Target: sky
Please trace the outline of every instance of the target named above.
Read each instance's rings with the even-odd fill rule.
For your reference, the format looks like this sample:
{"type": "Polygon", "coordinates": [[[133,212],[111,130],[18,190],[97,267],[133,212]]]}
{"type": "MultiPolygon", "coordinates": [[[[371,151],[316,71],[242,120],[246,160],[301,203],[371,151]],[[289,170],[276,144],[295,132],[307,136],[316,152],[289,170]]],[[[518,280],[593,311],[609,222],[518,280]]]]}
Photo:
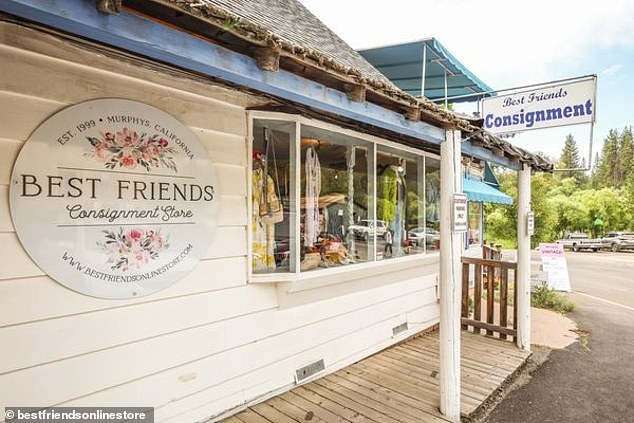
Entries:
{"type": "MultiPolygon", "coordinates": [[[[360,49],[394,44],[434,37],[474,74],[493,89],[500,90],[580,76],[596,74],[598,78],[595,125],[592,131],[589,124],[526,131],[507,140],[532,152],[541,152],[553,158],[560,157],[566,135],[572,134],[577,144],[581,157],[588,160],[591,134],[594,140],[592,159],[601,148],[610,129],[621,129],[634,123],[634,0],[534,0],[530,1],[494,0],[471,1],[467,0],[393,0],[386,2],[370,2],[366,0],[299,0],[314,14],[353,48],[360,49]]],[[[475,103],[455,108],[460,112],[470,113],[477,110],[475,103]]]]}

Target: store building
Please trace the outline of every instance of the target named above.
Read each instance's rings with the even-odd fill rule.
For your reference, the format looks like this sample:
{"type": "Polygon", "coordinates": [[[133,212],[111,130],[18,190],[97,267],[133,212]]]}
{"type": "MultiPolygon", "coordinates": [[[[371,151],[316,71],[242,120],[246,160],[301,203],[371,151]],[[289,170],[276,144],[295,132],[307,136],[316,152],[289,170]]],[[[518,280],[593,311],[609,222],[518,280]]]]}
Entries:
{"type": "Polygon", "coordinates": [[[412,228],[433,227],[449,236],[448,205],[462,175],[451,170],[451,151],[518,170],[551,169],[540,157],[512,147],[453,114],[402,92],[295,1],[123,1],[74,1],[7,0],[0,3],[1,73],[0,152],[0,343],[5,346],[0,357],[0,406],[154,406],[157,421],[187,422],[218,418],[302,382],[336,370],[444,320],[459,328],[459,318],[441,317],[447,266],[458,266],[457,257],[438,251],[450,243],[409,239],[412,228]]]}

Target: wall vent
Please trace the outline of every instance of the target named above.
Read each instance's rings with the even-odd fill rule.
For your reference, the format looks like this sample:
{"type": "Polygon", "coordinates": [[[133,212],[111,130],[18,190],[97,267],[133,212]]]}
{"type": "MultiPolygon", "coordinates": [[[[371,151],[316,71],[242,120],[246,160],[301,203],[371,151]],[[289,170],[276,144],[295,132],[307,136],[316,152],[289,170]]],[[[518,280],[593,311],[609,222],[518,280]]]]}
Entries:
{"type": "Polygon", "coordinates": [[[306,379],[312,376],[325,370],[325,363],[323,359],[319,360],[300,368],[295,371],[295,378],[297,383],[301,382],[306,379]]]}
{"type": "Polygon", "coordinates": [[[405,322],[401,324],[392,328],[393,336],[395,336],[398,334],[408,330],[408,324],[409,323],[405,322]]]}

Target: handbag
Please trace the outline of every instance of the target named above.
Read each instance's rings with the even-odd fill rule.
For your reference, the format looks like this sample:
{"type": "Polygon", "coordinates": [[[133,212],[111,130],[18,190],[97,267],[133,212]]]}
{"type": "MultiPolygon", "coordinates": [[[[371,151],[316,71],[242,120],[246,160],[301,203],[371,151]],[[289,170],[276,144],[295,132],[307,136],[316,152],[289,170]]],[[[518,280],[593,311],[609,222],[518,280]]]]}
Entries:
{"type": "Polygon", "coordinates": [[[280,191],[279,186],[279,178],[277,172],[277,166],[274,146],[271,145],[269,128],[264,128],[265,150],[263,162],[264,164],[263,174],[264,176],[262,202],[260,205],[260,215],[261,219],[264,224],[273,224],[282,222],[284,220],[283,207],[279,195],[280,191]],[[268,174],[269,149],[271,151],[276,179],[268,174]],[[269,196],[269,177],[273,183],[273,195],[269,196]]]}

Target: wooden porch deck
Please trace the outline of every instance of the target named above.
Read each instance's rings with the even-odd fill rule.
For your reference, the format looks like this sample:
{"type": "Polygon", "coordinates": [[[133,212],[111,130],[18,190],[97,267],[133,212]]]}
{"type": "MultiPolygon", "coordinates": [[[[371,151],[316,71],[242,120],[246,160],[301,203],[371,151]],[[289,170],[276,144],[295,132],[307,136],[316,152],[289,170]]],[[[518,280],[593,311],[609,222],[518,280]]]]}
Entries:
{"type": "MultiPolygon", "coordinates": [[[[439,342],[438,331],[434,331],[389,348],[339,371],[253,406],[225,420],[226,423],[354,422],[403,423],[447,422],[438,411],[439,401],[439,342]]],[[[519,350],[510,342],[462,331],[461,414],[470,417],[527,359],[530,354],[519,350]]]]}

